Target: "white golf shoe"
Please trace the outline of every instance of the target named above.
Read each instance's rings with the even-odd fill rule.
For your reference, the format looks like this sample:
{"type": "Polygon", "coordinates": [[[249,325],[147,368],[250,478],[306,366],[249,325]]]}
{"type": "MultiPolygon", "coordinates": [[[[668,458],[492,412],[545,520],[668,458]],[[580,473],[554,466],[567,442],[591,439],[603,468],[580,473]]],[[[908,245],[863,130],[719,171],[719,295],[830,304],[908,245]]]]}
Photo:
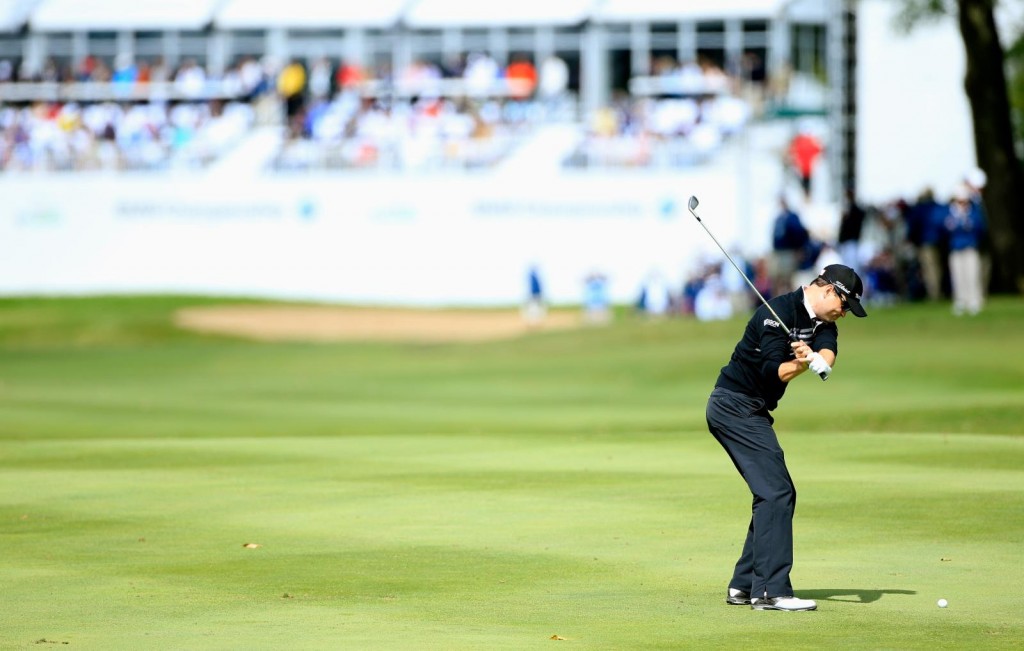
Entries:
{"type": "Polygon", "coordinates": [[[812,600],[802,599],[790,596],[791,597],[779,597],[755,598],[751,600],[751,608],[757,610],[803,611],[809,611],[816,610],[816,602],[812,600]]]}

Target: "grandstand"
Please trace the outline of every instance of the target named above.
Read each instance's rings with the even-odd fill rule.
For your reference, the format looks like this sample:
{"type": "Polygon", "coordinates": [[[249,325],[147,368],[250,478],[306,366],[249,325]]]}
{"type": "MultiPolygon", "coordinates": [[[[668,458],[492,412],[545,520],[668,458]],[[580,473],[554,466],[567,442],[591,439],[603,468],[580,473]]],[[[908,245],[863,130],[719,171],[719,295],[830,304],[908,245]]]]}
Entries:
{"type": "MultiPolygon", "coordinates": [[[[746,101],[785,103],[783,84],[792,72],[812,72],[821,62],[824,19],[816,4],[762,0],[675,3],[662,1],[571,0],[555,3],[532,0],[495,6],[448,0],[404,0],[328,5],[310,0],[285,3],[256,0],[181,0],[177,2],[6,0],[0,4],[0,59],[6,74],[0,76],[0,98],[8,107],[48,102],[50,117],[65,125],[78,121],[81,103],[116,103],[102,112],[129,125],[128,144],[119,143],[118,168],[162,168],[171,163],[171,150],[197,131],[212,134],[190,159],[195,165],[209,161],[218,144],[233,144],[235,130],[256,123],[257,111],[238,108],[274,91],[292,61],[302,66],[307,124],[288,126],[323,146],[294,143],[274,159],[278,167],[357,166],[384,161],[396,164],[401,143],[379,142],[368,148],[363,139],[342,136],[388,131],[405,142],[410,136],[386,123],[395,112],[404,122],[424,120],[424,112],[441,118],[418,130],[439,130],[448,147],[436,142],[427,158],[450,162],[452,150],[460,163],[471,167],[493,163],[509,152],[524,125],[553,120],[592,120],[594,130],[615,137],[644,117],[652,122],[641,130],[659,139],[675,139],[697,128],[691,143],[672,142],[654,154],[628,141],[592,143],[575,151],[574,163],[590,165],[603,161],[634,165],[645,157],[681,162],[703,156],[748,117],[746,101]],[[203,101],[211,105],[180,116],[145,104],[203,101]],[[374,100],[365,116],[359,111],[366,99],[374,100]],[[486,144],[470,135],[491,134],[486,144]],[[712,129],[698,128],[698,122],[711,122],[712,129]],[[654,106],[650,99],[674,99],[654,106]],[[217,117],[231,116],[226,127],[217,117]],[[621,94],[636,101],[624,105],[621,94]]],[[[55,144],[43,133],[42,161],[26,152],[6,164],[46,168],[93,167],[110,156],[78,155],[87,134],[55,144]]],[[[94,118],[91,137],[101,137],[105,126],[94,118]]],[[[269,107],[262,122],[281,121],[269,107]]],[[[16,116],[8,109],[4,120],[10,130],[16,116]]],[[[25,112],[21,126],[34,120],[25,112]]]]}
{"type": "Polygon", "coordinates": [[[10,250],[0,274],[0,292],[201,291],[396,303],[505,303],[519,299],[521,271],[534,262],[548,267],[553,300],[578,301],[580,280],[596,270],[610,276],[613,298],[628,301],[655,267],[677,282],[705,252],[679,210],[691,192],[720,217],[722,237],[756,255],[764,248],[776,196],[789,185],[779,154],[802,116],[828,143],[810,221],[828,229],[838,188],[856,180],[853,47],[857,40],[849,2],[800,0],[531,0],[495,5],[448,0],[378,0],[372,3],[256,0],[0,0],[0,186],[8,188],[10,219],[0,223],[10,250]],[[105,236],[103,266],[70,244],[105,236]],[[65,270],[38,267],[54,251],[64,251],[65,270]],[[232,273],[222,274],[223,251],[231,251],[232,273]],[[289,269],[267,269],[267,258],[289,269]],[[85,209],[90,223],[75,229],[85,209]],[[172,242],[174,254],[154,251],[172,242]],[[111,253],[114,239],[126,245],[111,253]]]}

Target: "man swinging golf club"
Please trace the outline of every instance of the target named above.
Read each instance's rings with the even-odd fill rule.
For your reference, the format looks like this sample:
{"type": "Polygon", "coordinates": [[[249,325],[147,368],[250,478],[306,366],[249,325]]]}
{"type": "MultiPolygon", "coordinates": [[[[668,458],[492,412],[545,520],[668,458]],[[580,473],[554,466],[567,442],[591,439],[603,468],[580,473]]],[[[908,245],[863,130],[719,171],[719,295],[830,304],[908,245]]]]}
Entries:
{"type": "Polygon", "coordinates": [[[788,384],[809,369],[827,380],[838,353],[836,321],[850,312],[859,317],[867,316],[860,300],[864,284],[853,269],[837,264],[826,267],[812,283],[761,305],[749,321],[727,365],[722,369],[707,404],[706,417],[710,432],[724,448],[753,494],[752,516],[743,548],[728,586],[727,603],[762,610],[803,611],[817,609],[814,601],[795,597],[789,576],[793,561],[793,521],[796,499],[796,491],[775,432],[772,415],[788,384]]]}

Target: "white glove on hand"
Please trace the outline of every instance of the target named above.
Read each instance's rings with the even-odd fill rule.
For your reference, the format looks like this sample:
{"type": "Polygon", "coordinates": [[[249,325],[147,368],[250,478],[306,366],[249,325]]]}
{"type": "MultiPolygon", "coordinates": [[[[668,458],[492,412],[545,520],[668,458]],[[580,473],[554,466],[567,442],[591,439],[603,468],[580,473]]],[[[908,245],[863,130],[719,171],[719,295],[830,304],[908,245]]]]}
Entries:
{"type": "Polygon", "coordinates": [[[808,364],[808,368],[820,376],[826,378],[830,375],[832,368],[818,352],[813,352],[805,358],[808,364]]]}

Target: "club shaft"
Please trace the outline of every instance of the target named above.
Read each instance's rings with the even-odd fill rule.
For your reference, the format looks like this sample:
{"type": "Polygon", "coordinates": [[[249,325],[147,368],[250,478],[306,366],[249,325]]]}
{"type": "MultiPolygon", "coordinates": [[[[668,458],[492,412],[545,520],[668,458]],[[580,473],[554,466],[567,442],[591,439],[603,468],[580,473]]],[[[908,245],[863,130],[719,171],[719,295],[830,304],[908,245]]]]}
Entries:
{"type": "Polygon", "coordinates": [[[698,215],[692,210],[690,210],[691,214],[695,217],[702,227],[708,234],[744,280],[761,301],[769,310],[784,330],[788,336],[792,336],[790,330],[779,316],[764,298],[756,287],[725,249],[706,226],[698,215]]]}

